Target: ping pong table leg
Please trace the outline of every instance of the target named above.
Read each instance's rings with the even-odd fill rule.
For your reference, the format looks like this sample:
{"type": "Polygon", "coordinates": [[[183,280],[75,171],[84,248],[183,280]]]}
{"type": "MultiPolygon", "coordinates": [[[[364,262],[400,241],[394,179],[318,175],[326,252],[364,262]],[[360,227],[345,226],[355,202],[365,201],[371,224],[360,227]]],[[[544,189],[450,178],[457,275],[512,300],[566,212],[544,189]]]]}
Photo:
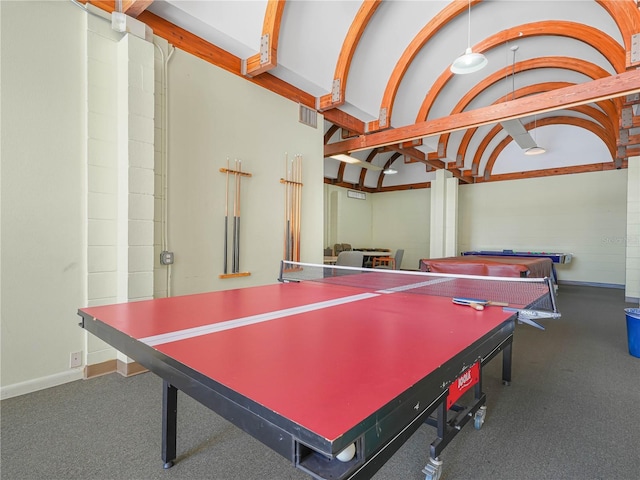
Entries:
{"type": "Polygon", "coordinates": [[[502,370],[503,370],[502,377],[502,381],[503,385],[510,385],[511,381],[512,354],[512,342],[509,342],[504,348],[502,353],[503,357],[502,359],[503,363],[502,370]]]}
{"type": "Polygon", "coordinates": [[[171,468],[176,457],[177,418],[177,395],[178,389],[165,380],[163,380],[163,401],[162,424],[162,458],[165,469],[171,468]]]}

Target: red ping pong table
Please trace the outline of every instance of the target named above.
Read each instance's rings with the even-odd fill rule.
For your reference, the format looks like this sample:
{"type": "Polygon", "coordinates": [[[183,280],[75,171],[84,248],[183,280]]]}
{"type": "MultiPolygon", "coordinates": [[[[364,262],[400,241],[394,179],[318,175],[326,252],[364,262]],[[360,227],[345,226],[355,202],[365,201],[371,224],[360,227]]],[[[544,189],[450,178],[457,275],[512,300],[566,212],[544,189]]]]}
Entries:
{"type": "MultiPolygon", "coordinates": [[[[511,380],[511,363],[515,313],[491,306],[481,311],[453,304],[449,296],[416,295],[411,291],[446,281],[431,274],[408,277],[400,287],[378,289],[374,280],[390,273],[367,271],[322,282],[282,282],[270,285],[79,309],[80,325],[163,379],[162,460],[168,469],[176,459],[177,393],[180,389],[291,461],[296,467],[319,479],[370,478],[425,421],[437,427],[437,437],[430,447],[430,460],[424,471],[427,479],[438,479],[443,466],[438,456],[463,425],[471,419],[478,429],[484,420],[486,398],[482,390],[482,367],[502,351],[502,379],[507,385],[511,380]],[[473,388],[471,405],[457,406],[458,397],[473,388]],[[337,458],[345,450],[351,449],[352,457],[337,458]]],[[[525,308],[538,300],[539,292],[534,292],[510,305],[525,308]]]]}

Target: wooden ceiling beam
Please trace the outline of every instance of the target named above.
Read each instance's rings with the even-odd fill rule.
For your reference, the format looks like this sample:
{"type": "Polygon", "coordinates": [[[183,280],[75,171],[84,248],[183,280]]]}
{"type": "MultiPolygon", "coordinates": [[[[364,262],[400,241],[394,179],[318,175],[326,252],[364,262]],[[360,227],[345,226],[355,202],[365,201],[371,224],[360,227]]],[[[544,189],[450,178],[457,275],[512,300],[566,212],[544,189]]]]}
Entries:
{"type": "MultiPolygon", "coordinates": [[[[581,106],[573,107],[576,111],[581,111],[597,120],[614,138],[614,144],[618,133],[617,128],[619,115],[614,104],[609,100],[598,102],[598,105],[604,113],[592,107],[581,106]]],[[[509,96],[513,95],[513,98],[519,98],[545,91],[549,91],[568,86],[575,85],[567,82],[546,82],[538,84],[530,85],[516,90],[513,94],[506,95],[497,100],[494,104],[504,102],[508,100],[509,96]]],[[[449,168],[462,168],[462,166],[458,166],[458,159],[464,159],[471,140],[477,130],[477,126],[466,130],[460,142],[456,156],[456,162],[449,164],[449,168]]],[[[441,136],[441,141],[447,146],[450,134],[446,133],[441,136]]]]}
{"type": "Polygon", "coordinates": [[[600,101],[640,92],[640,70],[633,70],[573,86],[529,96],[498,104],[458,113],[450,116],[383,131],[377,132],[340,142],[325,145],[325,156],[341,153],[345,153],[399,143],[461,130],[542,113],[555,111],[571,107],[600,101]]]}
{"type": "Polygon", "coordinates": [[[136,18],[143,12],[152,4],[154,0],[123,0],[123,11],[128,15],[132,17],[136,18]]]}
{"type": "MultiPolygon", "coordinates": [[[[567,57],[541,57],[515,63],[515,66],[505,68],[495,72],[481,81],[465,94],[455,106],[449,114],[454,114],[464,111],[473,100],[484,91],[494,85],[505,80],[506,76],[513,72],[518,73],[535,69],[546,68],[564,69],[580,73],[592,79],[603,78],[610,75],[607,71],[595,64],[579,59],[567,57]]],[[[516,92],[515,91],[493,102],[495,104],[506,101],[511,97],[511,99],[520,98],[526,94],[520,93],[526,86],[516,92]]],[[[451,133],[445,133],[440,138],[438,143],[442,143],[446,152],[451,133]]],[[[545,91],[551,90],[551,88],[546,88],[545,91]]],[[[617,115],[614,107],[614,114],[617,115]]],[[[621,104],[620,100],[616,103],[621,104]]]]}
{"type": "Polygon", "coordinates": [[[432,167],[435,169],[442,169],[447,166],[441,160],[437,159],[429,159],[427,155],[423,152],[415,148],[411,147],[403,147],[399,145],[391,145],[384,147],[388,150],[393,151],[406,156],[418,162],[423,163],[432,167]]]}
{"type": "Polygon", "coordinates": [[[596,0],[596,2],[602,6],[613,19],[619,29],[625,46],[626,54],[626,63],[627,67],[636,66],[640,64],[640,62],[631,62],[632,36],[640,32],[640,4],[635,0],[596,0]]]}
{"type": "Polygon", "coordinates": [[[346,113],[339,109],[336,108],[327,110],[322,113],[325,119],[326,120],[338,126],[356,134],[361,135],[365,133],[365,123],[362,121],[346,113]]]}
{"type": "Polygon", "coordinates": [[[146,10],[138,18],[153,29],[154,34],[163,38],[176,47],[236,75],[241,76],[251,82],[284,97],[315,110],[315,97],[294,86],[275,77],[267,72],[254,78],[244,77],[242,74],[241,59],[164,19],[146,10]]]}
{"type": "Polygon", "coordinates": [[[363,1],[347,33],[340,52],[334,73],[333,88],[331,93],[321,96],[317,102],[317,109],[321,112],[330,108],[334,108],[340,105],[344,104],[347,80],[351,62],[359,41],[367,26],[371,18],[381,3],[381,0],[363,1]]]}
{"type": "MultiPolygon", "coordinates": [[[[542,21],[511,28],[496,34],[486,39],[473,48],[474,52],[482,53],[513,39],[551,35],[562,36],[586,43],[602,54],[609,62],[617,74],[625,71],[624,50],[614,39],[593,27],[573,22],[559,21],[542,21]]],[[[426,120],[435,101],[445,86],[455,75],[447,69],[435,82],[425,97],[416,117],[416,121],[426,120]]],[[[566,64],[563,68],[567,68],[566,64]]]]}
{"type": "MultiPolygon", "coordinates": [[[[466,2],[451,2],[429,21],[412,40],[398,60],[390,77],[387,83],[380,107],[380,112],[385,111],[385,122],[380,118],[369,123],[368,128],[369,131],[375,131],[386,128],[391,124],[391,114],[396,95],[403,78],[410,66],[416,56],[426,44],[433,37],[452,20],[461,13],[466,13],[469,6],[466,2]]],[[[483,0],[472,0],[470,5],[475,5],[483,0]]]]}
{"type": "MultiPolygon", "coordinates": [[[[385,163],[383,167],[383,171],[380,171],[378,175],[377,183],[376,187],[376,191],[380,191],[382,189],[382,185],[386,175],[384,171],[392,165],[394,161],[402,155],[398,153],[395,153],[389,157],[385,163]]],[[[360,175],[361,182],[363,185],[366,172],[364,168],[360,175]]]]}
{"type": "Polygon", "coordinates": [[[499,181],[514,180],[536,178],[592,172],[599,172],[622,168],[628,168],[628,162],[624,160],[620,167],[615,166],[612,162],[608,162],[600,164],[592,164],[576,166],[545,169],[524,171],[504,174],[492,175],[489,180],[485,180],[481,177],[476,179],[476,183],[484,183],[490,181],[499,181]]]}
{"type": "Polygon", "coordinates": [[[263,24],[263,28],[261,38],[261,51],[254,55],[243,61],[243,66],[246,76],[253,77],[277,67],[277,55],[279,35],[282,16],[285,4],[285,0],[268,0],[263,24]]]}
{"type": "MultiPolygon", "coordinates": [[[[131,17],[136,18],[152,4],[154,0],[122,0],[122,11],[131,17]]],[[[79,0],[83,3],[89,3],[110,13],[116,10],[116,4],[115,0],[79,0]]]]}
{"type": "Polygon", "coordinates": [[[337,131],[341,129],[340,127],[334,124],[333,125],[332,124],[324,135],[324,144],[330,143],[329,142],[331,138],[337,131]]]}
{"type": "MultiPolygon", "coordinates": [[[[511,40],[537,36],[561,36],[571,38],[586,43],[602,54],[619,74],[626,69],[624,49],[612,38],[601,31],[593,27],[573,22],[561,21],[542,21],[513,27],[497,33],[489,37],[473,47],[473,52],[482,53],[500,46],[511,40]]],[[[416,48],[423,46],[429,38],[421,38],[425,34],[421,31],[400,58],[387,84],[383,97],[380,110],[385,112],[386,120],[384,124],[377,120],[368,123],[368,131],[372,132],[388,127],[391,123],[392,111],[398,89],[404,75],[408,69],[411,62],[418,52],[416,48]]],[[[431,107],[446,85],[454,76],[447,68],[436,80],[425,97],[416,117],[417,122],[427,120],[431,107]]],[[[448,7],[452,8],[457,2],[452,2],[448,7]]]]}
{"type": "MultiPolygon", "coordinates": [[[[573,125],[590,131],[600,138],[609,150],[613,161],[615,158],[615,144],[612,145],[611,139],[607,137],[607,132],[601,126],[594,122],[582,118],[563,116],[551,117],[538,120],[536,122],[525,125],[527,130],[547,125],[556,125],[560,124],[573,125]]],[[[477,175],[485,180],[491,179],[491,172],[496,161],[502,150],[513,140],[509,137],[505,137],[493,150],[489,156],[489,160],[485,166],[484,175],[477,175]]],[[[480,158],[485,151],[478,149],[474,158],[474,165],[478,168],[480,158]]],[[[614,166],[613,162],[610,163],[614,166]]]]}

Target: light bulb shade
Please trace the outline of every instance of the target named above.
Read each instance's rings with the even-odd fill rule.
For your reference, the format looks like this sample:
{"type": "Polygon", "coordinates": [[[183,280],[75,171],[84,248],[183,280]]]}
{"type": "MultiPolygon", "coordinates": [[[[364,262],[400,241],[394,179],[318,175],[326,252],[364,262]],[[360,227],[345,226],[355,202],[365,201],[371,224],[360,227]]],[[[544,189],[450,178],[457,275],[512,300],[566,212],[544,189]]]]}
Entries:
{"type": "Polygon", "coordinates": [[[387,175],[392,175],[397,173],[397,170],[394,169],[389,167],[382,172],[387,175]]]}
{"type": "Polygon", "coordinates": [[[338,154],[328,157],[343,162],[353,164],[357,164],[361,162],[360,160],[354,157],[344,154],[338,154]]]}
{"type": "Polygon", "coordinates": [[[533,155],[537,155],[541,154],[546,153],[546,150],[542,147],[536,145],[536,146],[529,148],[524,151],[524,154],[529,156],[533,155]]]}
{"type": "Polygon", "coordinates": [[[469,74],[480,70],[488,64],[488,61],[484,55],[480,53],[473,53],[470,46],[468,47],[463,55],[460,56],[451,64],[450,71],[455,74],[469,74]]]}

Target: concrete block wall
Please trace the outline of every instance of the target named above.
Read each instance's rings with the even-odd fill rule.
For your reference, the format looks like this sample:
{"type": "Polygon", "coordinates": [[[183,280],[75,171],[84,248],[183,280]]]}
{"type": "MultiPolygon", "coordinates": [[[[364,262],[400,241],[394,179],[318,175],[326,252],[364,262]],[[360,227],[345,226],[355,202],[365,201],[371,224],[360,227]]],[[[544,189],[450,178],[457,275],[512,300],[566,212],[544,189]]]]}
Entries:
{"type": "MultiPolygon", "coordinates": [[[[89,15],[87,33],[87,82],[88,86],[87,157],[88,168],[87,179],[87,278],[88,306],[153,298],[154,184],[154,74],[153,44],[133,36],[114,32],[106,20],[89,15]]],[[[87,348],[86,363],[92,365],[111,360],[117,356],[115,350],[91,335],[86,335],[87,348]]]]}
{"type": "Polygon", "coordinates": [[[154,119],[155,101],[154,97],[155,83],[154,60],[154,44],[128,34],[123,40],[126,51],[125,59],[128,75],[128,94],[127,98],[128,126],[127,151],[128,171],[128,281],[127,300],[153,299],[154,281],[153,277],[154,257],[154,119]]]}
{"type": "Polygon", "coordinates": [[[631,157],[628,163],[627,214],[626,257],[626,282],[625,295],[628,301],[638,303],[640,302],[640,157],[631,157]]]}
{"type": "Polygon", "coordinates": [[[154,297],[159,298],[169,296],[169,282],[170,266],[161,265],[159,260],[161,252],[166,248],[165,231],[165,211],[166,207],[164,185],[165,187],[166,151],[166,137],[168,133],[166,128],[167,100],[167,70],[171,52],[167,41],[160,38],[154,38],[155,46],[155,102],[154,133],[155,139],[154,148],[155,167],[154,174],[154,239],[154,297]]]}
{"type": "Polygon", "coordinates": [[[436,177],[431,186],[431,206],[430,227],[431,235],[429,244],[430,252],[429,258],[438,258],[455,255],[457,250],[457,207],[458,185],[457,179],[453,179],[451,172],[444,170],[437,170],[436,177]]]}
{"type": "MultiPolygon", "coordinates": [[[[87,129],[87,305],[92,306],[118,302],[118,176],[118,91],[117,87],[118,73],[118,57],[117,44],[121,35],[113,31],[106,21],[91,15],[87,15],[87,106],[88,110],[87,129]]],[[[86,334],[86,350],[85,365],[97,364],[114,359],[117,351],[91,334],[86,334]]]]}

